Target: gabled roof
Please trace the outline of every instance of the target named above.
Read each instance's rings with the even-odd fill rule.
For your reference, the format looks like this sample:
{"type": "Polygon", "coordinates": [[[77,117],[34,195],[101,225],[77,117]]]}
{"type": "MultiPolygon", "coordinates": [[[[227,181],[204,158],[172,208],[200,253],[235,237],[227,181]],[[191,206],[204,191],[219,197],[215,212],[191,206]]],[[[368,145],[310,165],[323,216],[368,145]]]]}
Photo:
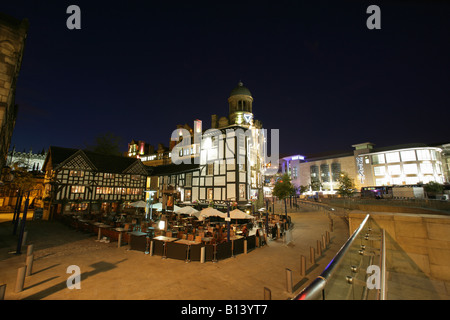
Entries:
{"type": "Polygon", "coordinates": [[[147,169],[142,163],[140,159],[120,156],[108,155],[101,154],[85,150],[51,146],[47,155],[47,157],[44,163],[44,168],[50,160],[53,169],[62,168],[69,164],[72,168],[76,159],[79,163],[84,161],[84,164],[92,170],[100,172],[113,173],[126,173],[147,175],[148,173],[147,169]]]}

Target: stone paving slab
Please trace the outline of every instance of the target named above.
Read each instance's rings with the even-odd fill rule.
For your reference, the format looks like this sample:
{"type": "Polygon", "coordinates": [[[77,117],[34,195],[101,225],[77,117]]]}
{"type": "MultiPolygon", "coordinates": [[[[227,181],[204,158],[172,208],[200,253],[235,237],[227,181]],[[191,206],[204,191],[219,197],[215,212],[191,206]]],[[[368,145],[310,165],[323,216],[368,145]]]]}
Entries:
{"type": "Polygon", "coordinates": [[[304,212],[289,212],[294,224],[291,243],[286,244],[281,240],[269,241],[268,245],[254,250],[248,253],[214,263],[187,262],[147,255],[142,252],[130,250],[128,246],[117,247],[117,242],[105,243],[96,241],[97,236],[84,234],[54,221],[28,221],[28,244],[34,244],[34,255],[33,274],[26,278],[23,292],[18,293],[14,292],[18,268],[26,263],[26,247],[21,255],[14,255],[16,238],[8,234],[12,228],[8,221],[0,224],[0,284],[7,284],[5,300],[31,299],[70,300],[129,300],[155,299],[159,300],[262,300],[264,296],[264,287],[271,289],[272,300],[287,300],[295,295],[286,291],[286,268],[292,270],[294,287],[298,290],[310,283],[324,268],[348,238],[348,227],[342,219],[335,218],[330,247],[324,251],[322,257],[317,257],[315,266],[309,263],[309,248],[315,244],[330,227],[330,219],[321,212],[304,212]],[[66,282],[69,277],[66,269],[71,265],[80,266],[81,276],[81,289],[68,290],[66,282]],[[308,273],[305,279],[300,276],[300,255],[306,256],[308,273]]]}

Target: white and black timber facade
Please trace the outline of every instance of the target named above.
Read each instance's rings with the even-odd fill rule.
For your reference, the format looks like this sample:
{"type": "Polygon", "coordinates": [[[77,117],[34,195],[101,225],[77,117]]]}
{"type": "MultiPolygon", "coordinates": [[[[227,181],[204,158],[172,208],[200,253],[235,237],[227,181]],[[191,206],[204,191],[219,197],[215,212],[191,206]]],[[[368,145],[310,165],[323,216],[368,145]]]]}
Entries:
{"type": "Polygon", "coordinates": [[[59,214],[65,205],[76,204],[84,210],[92,211],[93,203],[99,211],[99,205],[106,206],[114,211],[119,203],[130,202],[144,199],[148,173],[147,167],[138,159],[119,156],[104,155],[79,149],[73,149],[51,146],[44,163],[45,179],[45,194],[47,201],[51,201],[52,209],[59,214]]]}
{"type": "MultiPolygon", "coordinates": [[[[185,204],[206,203],[213,201],[216,205],[228,201],[235,202],[240,205],[246,204],[250,201],[263,200],[263,176],[265,144],[264,132],[259,121],[253,119],[252,108],[253,99],[248,89],[241,84],[232,91],[228,100],[230,107],[229,116],[217,119],[216,115],[212,115],[212,128],[202,132],[200,119],[194,122],[194,132],[201,133],[201,138],[196,142],[194,137],[190,143],[183,144],[181,140],[171,151],[172,164],[153,168],[150,176],[158,181],[152,184],[158,192],[158,197],[161,202],[170,204],[175,200],[185,204]],[[175,161],[184,162],[179,164],[175,161]]],[[[180,131],[179,137],[183,137],[188,131],[180,131]]]]}

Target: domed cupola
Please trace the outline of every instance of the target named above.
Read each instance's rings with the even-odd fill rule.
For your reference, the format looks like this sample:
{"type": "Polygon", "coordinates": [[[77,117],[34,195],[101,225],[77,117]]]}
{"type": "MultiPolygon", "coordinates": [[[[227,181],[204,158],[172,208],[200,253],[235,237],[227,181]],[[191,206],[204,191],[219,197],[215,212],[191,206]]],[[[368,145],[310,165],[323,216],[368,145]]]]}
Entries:
{"type": "Polygon", "coordinates": [[[253,98],[249,89],[243,85],[243,82],[239,81],[238,85],[232,90],[228,99],[229,105],[229,112],[230,124],[239,124],[250,125],[252,121],[253,116],[252,112],[252,108],[253,98]]]}

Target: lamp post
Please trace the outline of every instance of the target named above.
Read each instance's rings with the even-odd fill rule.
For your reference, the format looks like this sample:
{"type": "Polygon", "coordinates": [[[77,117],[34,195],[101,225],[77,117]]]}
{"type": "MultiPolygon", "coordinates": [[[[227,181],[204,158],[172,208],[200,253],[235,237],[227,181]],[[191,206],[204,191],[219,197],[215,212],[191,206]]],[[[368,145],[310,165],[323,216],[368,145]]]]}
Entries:
{"type": "Polygon", "coordinates": [[[146,220],[148,220],[148,216],[149,206],[150,208],[150,220],[152,220],[152,211],[153,195],[157,192],[153,190],[145,190],[145,192],[149,194],[149,196],[147,200],[146,213],[146,220]]]}
{"type": "Polygon", "coordinates": [[[16,253],[17,254],[21,254],[21,250],[23,238],[23,236],[25,229],[25,225],[27,217],[27,214],[29,202],[30,192],[36,190],[40,190],[38,189],[30,189],[32,190],[28,190],[27,197],[25,201],[25,203],[23,215],[23,219],[21,224],[20,229],[17,246],[16,253]]]}
{"type": "Polygon", "coordinates": [[[224,201],[227,205],[227,219],[226,217],[227,225],[227,242],[231,241],[230,240],[230,220],[231,222],[230,213],[230,202],[231,202],[233,198],[231,198],[224,201]]]}

